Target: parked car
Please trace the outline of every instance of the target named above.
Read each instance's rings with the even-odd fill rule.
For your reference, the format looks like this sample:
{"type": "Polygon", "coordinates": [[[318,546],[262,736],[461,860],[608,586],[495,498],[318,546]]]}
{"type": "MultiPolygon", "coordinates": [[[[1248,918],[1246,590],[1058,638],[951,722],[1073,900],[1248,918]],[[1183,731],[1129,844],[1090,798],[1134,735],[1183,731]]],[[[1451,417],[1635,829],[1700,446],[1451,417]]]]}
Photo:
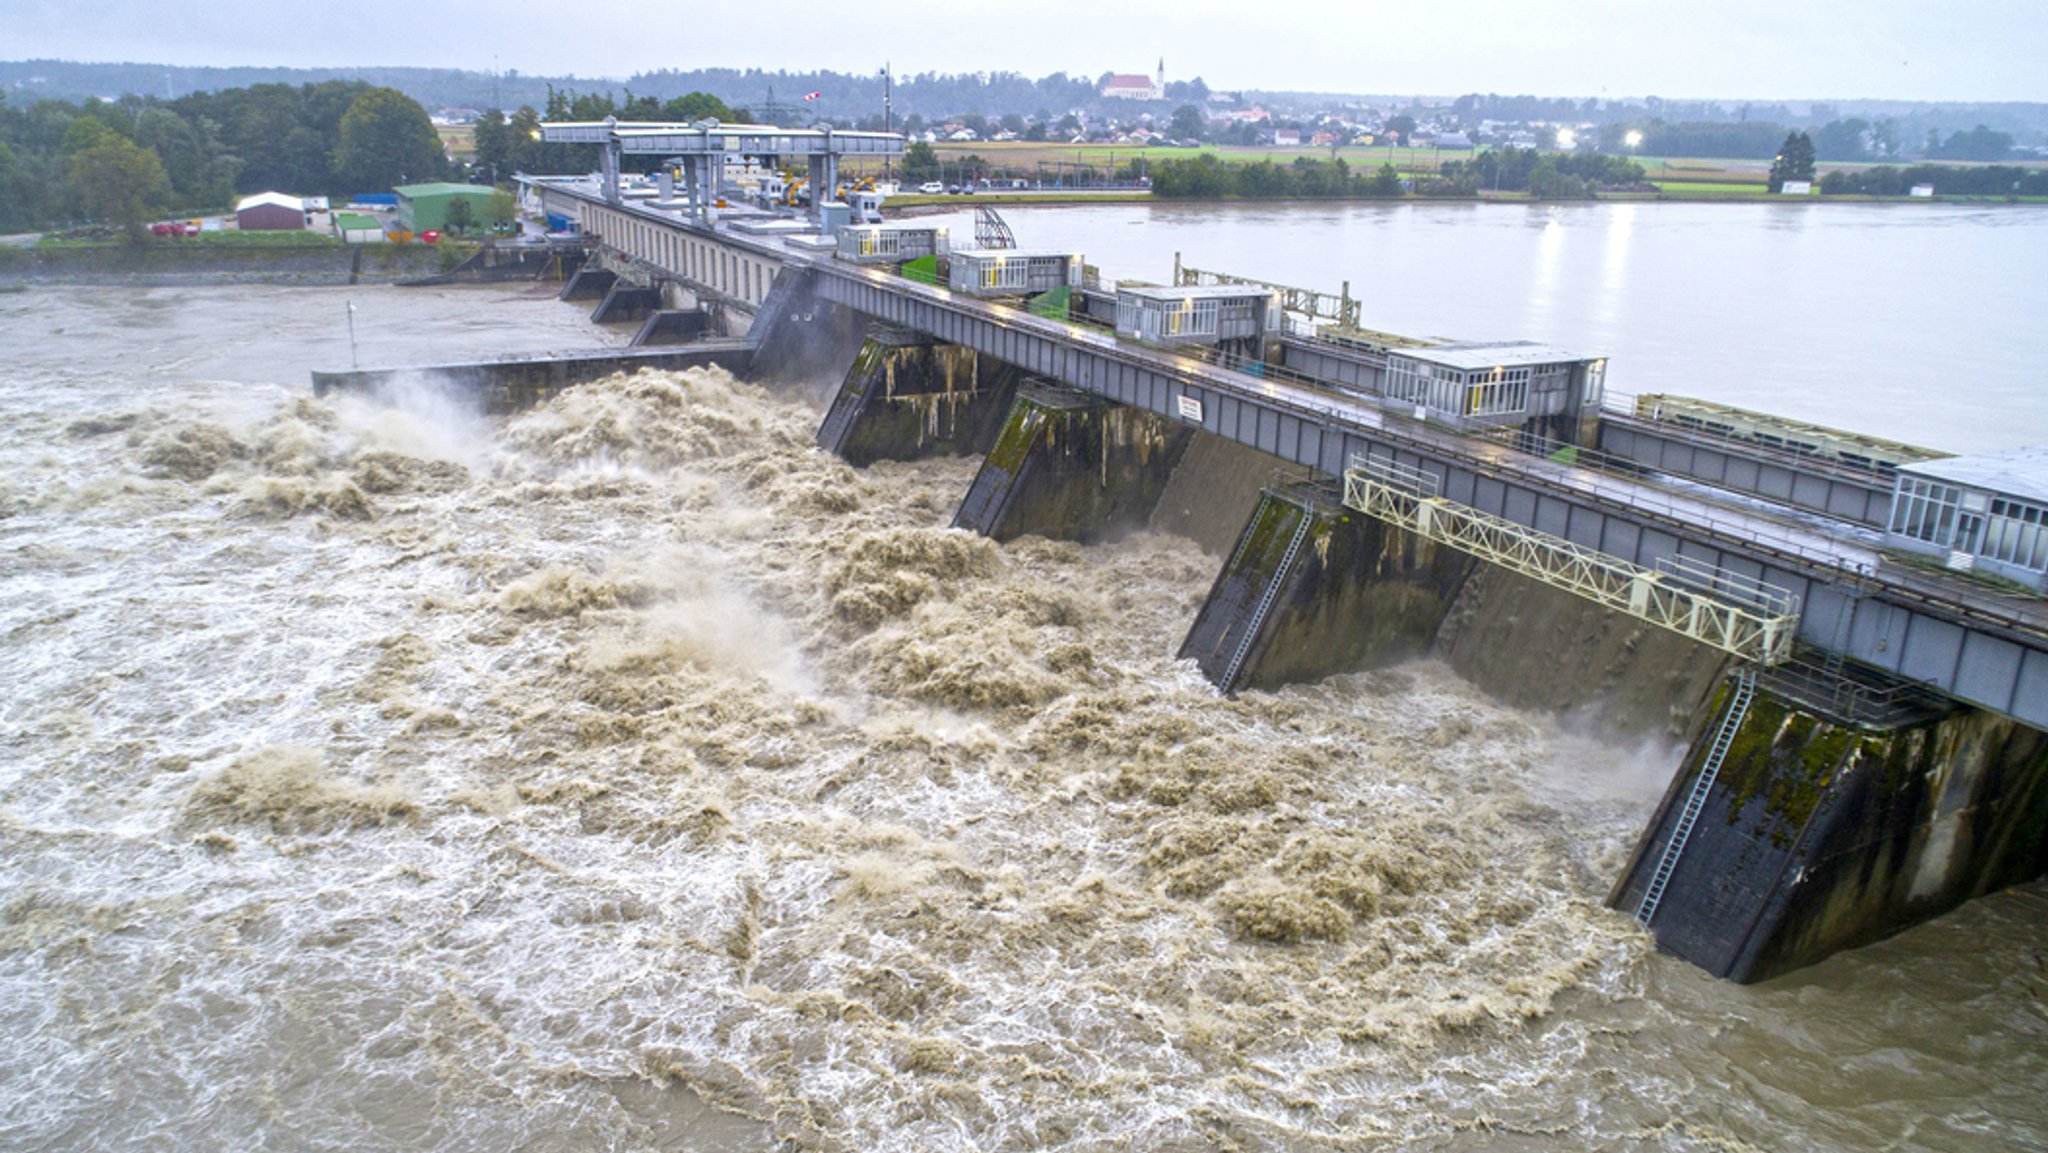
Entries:
{"type": "Polygon", "coordinates": [[[439,230],[429,229],[423,231],[418,234],[418,238],[421,243],[428,244],[436,244],[441,237],[441,233],[439,230]]]}
{"type": "Polygon", "coordinates": [[[942,194],[946,191],[945,186],[939,181],[929,181],[919,185],[918,190],[921,194],[932,195],[942,194]]]}

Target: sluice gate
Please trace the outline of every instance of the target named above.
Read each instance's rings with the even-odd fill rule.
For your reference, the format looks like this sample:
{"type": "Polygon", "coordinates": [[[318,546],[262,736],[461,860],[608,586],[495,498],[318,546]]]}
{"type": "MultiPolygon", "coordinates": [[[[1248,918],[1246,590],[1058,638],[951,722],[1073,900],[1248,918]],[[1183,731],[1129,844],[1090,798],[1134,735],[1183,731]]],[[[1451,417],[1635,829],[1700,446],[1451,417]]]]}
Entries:
{"type": "Polygon", "coordinates": [[[1124,298],[1093,283],[1073,286],[1069,308],[993,298],[931,273],[914,277],[552,185],[542,192],[576,208],[610,259],[636,262],[750,318],[757,365],[782,381],[828,373],[836,386],[818,441],[856,463],[940,451],[984,456],[953,523],[1002,539],[1028,533],[1095,541],[1150,522],[1168,488],[1183,520],[1200,481],[1178,471],[1205,441],[1230,442],[1307,478],[1263,484],[1179,650],[1224,691],[1258,690],[1436,652],[1455,634],[1453,666],[1483,673],[1489,644],[1548,615],[1601,622],[1567,643],[1500,654],[1512,666],[1547,658],[1550,684],[1651,680],[1692,720],[1690,750],[1610,903],[1643,919],[1662,947],[1729,978],[1753,981],[1896,929],[2048,865],[2048,610],[1894,560],[1852,537],[1777,515],[1757,500],[1865,526],[1889,525],[1883,471],[1856,460],[1803,460],[1787,446],[1606,412],[1598,398],[1605,365],[1528,347],[1415,343],[1360,327],[1354,302],[1192,269],[1175,274],[1190,284],[1124,298]],[[1228,287],[1270,291],[1333,323],[1261,339],[1255,325],[1227,357],[1169,345],[1186,327],[1121,328],[1181,290],[1181,325],[1202,329],[1228,287]],[[1910,708],[1845,708],[1872,695],[1840,687],[1854,679],[1921,686],[1910,708]],[[1686,649],[1684,675],[1652,666],[1686,649]],[[1691,488],[1659,484],[1660,472],[1701,482],[1691,488]],[[973,383],[963,388],[955,367],[972,361],[973,383]],[[1736,670],[1713,688],[1716,664],[1736,670]]]}

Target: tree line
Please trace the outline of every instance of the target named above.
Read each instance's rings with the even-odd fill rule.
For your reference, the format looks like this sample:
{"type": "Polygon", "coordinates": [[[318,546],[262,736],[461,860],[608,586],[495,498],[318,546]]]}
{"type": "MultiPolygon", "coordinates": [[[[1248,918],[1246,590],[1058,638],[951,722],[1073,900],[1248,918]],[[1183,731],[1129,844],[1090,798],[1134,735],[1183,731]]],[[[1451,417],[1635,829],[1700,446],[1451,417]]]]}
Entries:
{"type": "Polygon", "coordinates": [[[1327,162],[1304,157],[1282,165],[1269,160],[1245,164],[1228,163],[1213,155],[1151,161],[1149,171],[1154,196],[1173,199],[1266,198],[1392,198],[1411,192],[1427,196],[1472,196],[1484,191],[1527,192],[1539,199],[1590,199],[1602,187],[1638,185],[1645,177],[1641,166],[1624,158],[1588,153],[1551,153],[1512,147],[1480,153],[1470,160],[1447,161],[1437,172],[1405,181],[1391,164],[1382,164],[1375,172],[1355,171],[1342,158],[1327,162]]]}
{"type": "Polygon", "coordinates": [[[1166,199],[1275,198],[1386,198],[1402,196],[1405,184],[1390,163],[1371,173],[1355,172],[1342,158],[1327,162],[1303,157],[1283,165],[1267,160],[1244,164],[1226,163],[1210,153],[1189,158],[1156,160],[1149,165],[1152,195],[1166,199]]]}
{"type": "Polygon", "coordinates": [[[396,184],[446,178],[452,171],[438,136],[422,106],[399,91],[358,82],[330,81],[298,86],[270,84],[164,99],[129,95],[115,101],[40,101],[18,108],[0,96],[0,231],[20,231],[91,219],[136,227],[143,216],[164,211],[220,209],[242,194],[271,190],[297,195],[331,195],[388,190],[396,184]]]}

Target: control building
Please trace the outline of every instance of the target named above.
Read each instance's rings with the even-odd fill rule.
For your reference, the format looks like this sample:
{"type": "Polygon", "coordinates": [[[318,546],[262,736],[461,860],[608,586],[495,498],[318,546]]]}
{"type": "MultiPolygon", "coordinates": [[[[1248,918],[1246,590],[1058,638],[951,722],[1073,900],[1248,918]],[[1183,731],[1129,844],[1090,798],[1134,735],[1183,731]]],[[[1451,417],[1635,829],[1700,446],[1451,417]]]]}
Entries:
{"type": "Polygon", "coordinates": [[[1932,557],[1953,570],[1990,572],[2048,594],[2048,447],[2036,446],[1996,454],[1942,458],[1899,465],[1893,505],[1884,540],[1887,546],[1932,557]]]}
{"type": "Polygon", "coordinates": [[[955,249],[950,256],[948,285],[951,290],[982,298],[1011,297],[1032,295],[1061,287],[1080,288],[1083,276],[1083,260],[1079,254],[1013,249],[955,249]]]}
{"type": "Polygon", "coordinates": [[[1389,350],[1384,392],[1389,401],[1413,405],[1418,415],[1464,429],[1518,427],[1560,441],[1579,443],[1580,424],[1598,416],[1607,368],[1605,358],[1588,358],[1559,348],[1526,341],[1493,343],[1463,343],[1424,347],[1402,347],[1389,350]]]}
{"type": "Polygon", "coordinates": [[[1115,324],[1118,335],[1159,345],[1215,347],[1237,357],[1254,360],[1263,359],[1266,340],[1281,329],[1280,295],[1268,287],[1253,285],[1120,286],[1117,290],[1115,324]]]}

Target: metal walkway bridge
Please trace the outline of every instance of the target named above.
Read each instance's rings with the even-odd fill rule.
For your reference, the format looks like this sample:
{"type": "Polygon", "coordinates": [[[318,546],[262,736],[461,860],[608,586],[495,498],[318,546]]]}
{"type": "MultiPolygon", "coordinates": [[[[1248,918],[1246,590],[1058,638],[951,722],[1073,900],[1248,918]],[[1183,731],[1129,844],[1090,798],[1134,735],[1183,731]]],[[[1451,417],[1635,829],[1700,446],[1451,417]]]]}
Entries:
{"type": "Polygon", "coordinates": [[[758,280],[724,282],[720,269],[776,265],[773,294],[833,304],[967,348],[1042,377],[1193,426],[1335,478],[1359,460],[1428,478],[1435,497],[1651,572],[1682,564],[1755,587],[1781,590],[1801,604],[1795,639],[1802,645],[1868,664],[2034,726],[2048,729],[2048,604],[1888,561],[1873,547],[1821,516],[1783,514],[1752,500],[1727,499],[1704,485],[1675,486],[1577,467],[1415,419],[1366,398],[1298,380],[1254,376],[1009,306],[967,297],[780,241],[691,223],[653,208],[606,201],[594,187],[528,181],[545,200],[580,209],[586,230],[617,254],[737,303],[763,305],[770,293],[758,280]]]}

